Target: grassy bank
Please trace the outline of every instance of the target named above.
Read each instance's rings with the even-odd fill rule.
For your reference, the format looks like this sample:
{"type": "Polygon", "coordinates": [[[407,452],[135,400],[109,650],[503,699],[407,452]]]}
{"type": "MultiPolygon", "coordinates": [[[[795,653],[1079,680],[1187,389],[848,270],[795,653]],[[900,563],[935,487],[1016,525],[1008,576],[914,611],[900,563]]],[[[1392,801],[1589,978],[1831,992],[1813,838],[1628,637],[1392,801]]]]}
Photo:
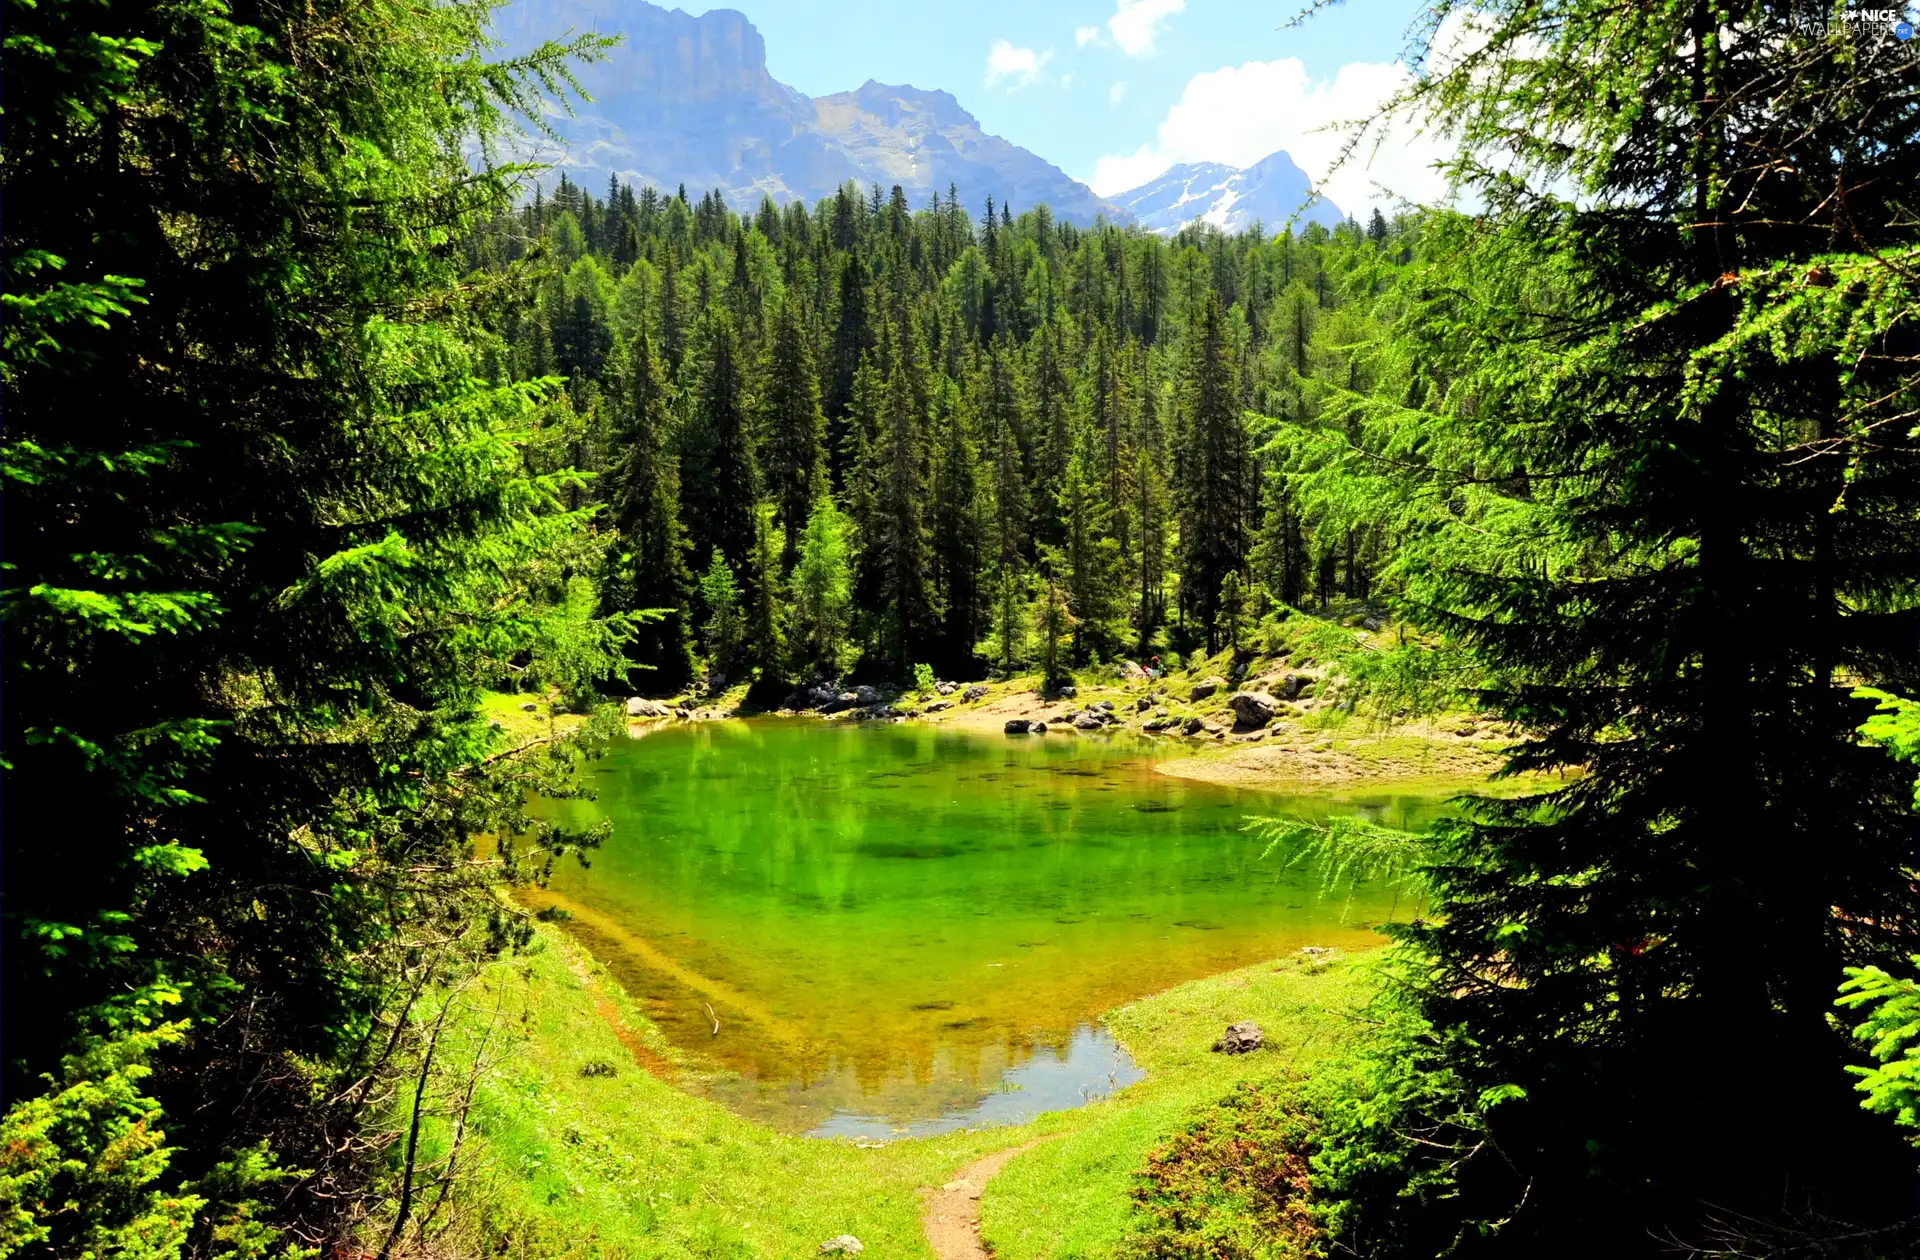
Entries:
{"type": "Polygon", "coordinates": [[[1044,1138],[991,1183],[982,1205],[983,1235],[1008,1259],[1109,1255],[1127,1230],[1129,1179],[1153,1144],[1236,1082],[1298,1071],[1343,1044],[1368,987],[1363,964],[1343,958],[1319,966],[1284,959],[1178,987],[1115,1010],[1108,1022],[1149,1076],[1110,1100],[1020,1126],[871,1145],[790,1137],[750,1123],[663,1080],[691,1070],[609,978],[558,929],[547,928],[527,954],[494,965],[463,995],[463,1041],[470,1046],[488,1029],[486,1065],[476,1078],[454,1239],[474,1249],[515,1257],[791,1257],[812,1254],[826,1238],[852,1232],[875,1257],[931,1255],[920,1229],[923,1189],[940,1185],[960,1166],[991,1151],[1044,1138]],[[1251,1018],[1267,1029],[1269,1050],[1236,1058],[1207,1051],[1226,1022],[1251,1018]]]}

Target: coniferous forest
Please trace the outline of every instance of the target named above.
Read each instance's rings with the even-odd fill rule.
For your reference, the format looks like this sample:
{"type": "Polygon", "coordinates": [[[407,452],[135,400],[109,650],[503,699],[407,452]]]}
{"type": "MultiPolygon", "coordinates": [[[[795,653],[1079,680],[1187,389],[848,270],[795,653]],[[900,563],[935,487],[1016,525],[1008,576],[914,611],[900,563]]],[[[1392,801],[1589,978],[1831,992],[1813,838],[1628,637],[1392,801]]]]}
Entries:
{"type": "MultiPolygon", "coordinates": [[[[710,190],[583,186],[501,158],[508,133],[577,95],[572,67],[620,50],[589,37],[494,61],[485,2],[59,3],[9,6],[4,164],[4,1134],[0,1138],[0,1257],[597,1254],[594,1243],[486,1228],[457,1161],[482,1067],[449,1079],[463,992],[546,931],[514,896],[609,837],[535,803],[583,799],[626,697],[744,695],[761,712],[810,689],[1026,679],[1048,692],[1121,663],[1254,660],[1336,606],[1392,625],[1392,645],[1346,661],[1341,705],[1379,722],[1470,709],[1511,731],[1502,773],[1532,788],[1472,802],[1395,851],[1424,908],[1390,925],[1348,1047],[1280,1092],[1205,1108],[1178,1140],[1272,1175],[1195,1186],[1146,1171],[1135,1256],[1907,1256],[1914,1248],[1920,1119],[1920,794],[1920,55],[1802,4],[1497,0],[1477,49],[1427,69],[1401,103],[1457,137],[1455,207],[1379,206],[1336,228],[1078,227],[1032,208],[850,185],[826,200],[736,210],[710,190]],[[492,698],[536,698],[581,720],[521,733],[492,698]]],[[[656,1254],[778,1254],[683,1241],[656,1254]]]]}

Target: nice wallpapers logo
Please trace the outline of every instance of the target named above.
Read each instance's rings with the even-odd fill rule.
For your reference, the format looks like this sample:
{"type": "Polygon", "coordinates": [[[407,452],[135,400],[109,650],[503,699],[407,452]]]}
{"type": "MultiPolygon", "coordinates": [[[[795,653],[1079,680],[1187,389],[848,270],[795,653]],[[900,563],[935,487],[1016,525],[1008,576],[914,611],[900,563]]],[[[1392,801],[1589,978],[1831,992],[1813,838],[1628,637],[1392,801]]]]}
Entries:
{"type": "Polygon", "coordinates": [[[1904,44],[1914,36],[1914,24],[1905,10],[1852,10],[1841,11],[1841,21],[1847,22],[1847,29],[1861,33],[1872,31],[1889,31],[1904,44]]]}
{"type": "Polygon", "coordinates": [[[1905,11],[1891,8],[1881,9],[1847,8],[1843,14],[1843,20],[1849,28],[1859,30],[1888,29],[1895,39],[1904,42],[1912,40],[1914,33],[1914,25],[1905,11]]]}
{"type": "Polygon", "coordinates": [[[1850,34],[1863,37],[1884,33],[1901,43],[1912,43],[1915,34],[1916,14],[1912,8],[1879,8],[1849,7],[1837,10],[1831,6],[1810,3],[1803,6],[1792,6],[1788,12],[1788,24],[1799,30],[1821,36],[1833,31],[1837,24],[1850,34]]]}

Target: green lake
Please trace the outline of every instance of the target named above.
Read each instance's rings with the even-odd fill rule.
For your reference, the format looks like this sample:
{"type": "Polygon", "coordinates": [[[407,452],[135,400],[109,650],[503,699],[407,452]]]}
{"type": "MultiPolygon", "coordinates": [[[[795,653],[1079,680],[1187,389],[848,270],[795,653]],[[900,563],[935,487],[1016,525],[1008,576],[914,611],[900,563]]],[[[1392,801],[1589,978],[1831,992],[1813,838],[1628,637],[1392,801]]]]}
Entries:
{"type": "Polygon", "coordinates": [[[880,1138],[1007,1122],[1100,1096],[1140,1075],[1096,1019],[1110,1007],[1188,980],[1314,946],[1363,948],[1381,941],[1373,927],[1395,910],[1390,897],[1363,887],[1351,896],[1321,896],[1318,872],[1288,863],[1241,829],[1248,814],[1355,815],[1412,827],[1441,814],[1442,800],[1375,793],[1284,795],[1231,789],[1160,774],[1152,766],[1180,750],[1123,736],[1006,737],[903,724],[768,719],[669,725],[617,743],[592,769],[598,798],[554,807],[613,820],[613,836],[585,868],[568,861],[528,904],[568,910],[565,927],[610,969],[674,1043],[716,1066],[692,1086],[784,1131],[880,1138]]]}

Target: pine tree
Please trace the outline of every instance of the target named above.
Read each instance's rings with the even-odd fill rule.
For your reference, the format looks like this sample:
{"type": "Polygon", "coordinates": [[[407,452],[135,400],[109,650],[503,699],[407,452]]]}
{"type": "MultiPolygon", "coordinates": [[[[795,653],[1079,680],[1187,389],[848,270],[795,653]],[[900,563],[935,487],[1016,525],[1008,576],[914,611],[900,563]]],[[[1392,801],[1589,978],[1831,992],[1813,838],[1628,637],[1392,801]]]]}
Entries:
{"type": "Polygon", "coordinates": [[[742,607],[743,597],[732,570],[720,550],[715,549],[700,583],[701,600],[707,614],[702,633],[710,670],[715,678],[731,681],[735,676],[734,671],[745,662],[745,646],[748,632],[747,617],[742,607]]]}
{"type": "Polygon", "coordinates": [[[671,690],[684,686],[693,676],[691,625],[688,610],[694,583],[685,563],[689,545],[680,515],[678,468],[671,451],[671,396],[665,369],[643,328],[628,348],[624,422],[616,428],[616,457],[607,481],[611,522],[618,536],[616,569],[605,596],[610,606],[620,610],[667,609],[665,618],[639,628],[629,659],[652,668],[650,673],[630,676],[634,684],[650,690],[671,690]]]}
{"type": "Polygon", "coordinates": [[[1058,545],[1064,534],[1058,511],[1059,496],[1072,452],[1072,393],[1065,366],[1066,349],[1060,319],[1044,326],[1032,341],[1033,359],[1028,379],[1031,400],[1026,410],[1031,419],[1030,439],[1029,494],[1034,513],[1029,530],[1037,541],[1058,545]]]}
{"type": "MultiPolygon", "coordinates": [[[[901,672],[922,657],[934,629],[926,514],[928,487],[925,420],[915,396],[913,362],[902,346],[881,356],[891,361],[882,402],[881,428],[874,466],[877,481],[871,537],[866,546],[875,561],[882,660],[901,672]]],[[[892,324],[883,324],[882,345],[892,338],[892,324]]]]}
{"type": "Polygon", "coordinates": [[[1167,482],[1167,445],[1155,389],[1151,377],[1150,356],[1142,356],[1143,366],[1137,434],[1132,448],[1135,462],[1134,474],[1135,518],[1138,524],[1137,565],[1139,598],[1135,613],[1138,649],[1143,662],[1150,654],[1156,636],[1165,619],[1164,584],[1170,547],[1171,519],[1167,482]]]}
{"type": "Polygon", "coordinates": [[[825,429],[807,331],[797,295],[789,289],[777,318],[764,397],[765,462],[770,475],[777,524],[785,534],[778,571],[789,572],[797,558],[800,532],[811,513],[811,499],[825,472],[825,429]]]}
{"type": "Polygon", "coordinates": [[[1558,789],[1477,809],[1444,833],[1434,866],[1435,914],[1404,933],[1428,1065],[1334,1140],[1326,1165],[1346,1247],[1371,1256],[1428,1256],[1464,1236],[1480,1255],[1657,1255],[1676,1247],[1727,1254],[1889,1255],[1913,1245],[1912,1152],[1844,1088],[1849,1046],[1830,1009],[1843,967],[1910,955],[1919,946],[1910,780],[1860,736],[1859,682],[1912,692],[1920,457],[1907,414],[1920,390],[1910,350],[1920,241],[1904,198],[1920,148],[1912,57],[1860,27],[1822,31],[1786,5],[1612,7],[1488,5],[1486,51],[1416,90],[1466,144],[1461,171],[1488,206],[1482,223],[1444,222],[1447,282],[1406,329],[1425,359],[1451,363],[1459,379],[1428,408],[1407,415],[1398,389],[1370,410],[1366,452],[1445,452],[1419,488],[1447,504],[1408,565],[1429,624],[1468,646],[1494,683],[1488,701],[1526,733],[1511,770],[1580,776],[1558,789]]]}
{"type": "Polygon", "coordinates": [[[1219,298],[1208,292],[1187,338],[1176,472],[1180,500],[1179,529],[1180,600],[1184,616],[1197,623],[1210,655],[1220,649],[1221,588],[1228,574],[1244,569],[1246,556],[1247,438],[1240,412],[1232,358],[1219,298]]]}
{"type": "Polygon", "coordinates": [[[792,588],[791,671],[797,677],[816,675],[830,680],[839,677],[851,624],[852,606],[852,525],[823,486],[812,502],[812,509],[800,541],[799,556],[790,579],[792,588]]]}
{"type": "MultiPolygon", "coordinates": [[[[835,457],[850,452],[851,442],[848,432],[853,412],[855,377],[865,356],[874,348],[875,339],[868,313],[869,275],[858,254],[850,254],[840,266],[837,294],[838,319],[835,324],[830,376],[823,392],[824,407],[831,427],[829,449],[835,457]]],[[[844,488],[847,464],[835,464],[835,484],[844,488]]]]}
{"type": "Polygon", "coordinates": [[[1073,632],[1076,620],[1065,591],[1049,573],[1029,613],[1044,688],[1052,688],[1066,681],[1069,676],[1065,670],[1066,658],[1062,644],[1073,632]]]}
{"type": "Polygon", "coordinates": [[[732,319],[723,308],[709,308],[700,327],[701,355],[693,402],[681,453],[681,483],[685,517],[698,554],[710,566],[712,553],[718,550],[749,593],[756,584],[758,477],[749,442],[747,412],[741,355],[732,319]]]}
{"type": "Polygon", "coordinates": [[[982,526],[977,456],[969,410],[954,382],[942,379],[935,388],[931,420],[934,440],[938,445],[932,479],[932,510],[930,556],[935,602],[941,617],[937,661],[949,675],[969,667],[981,628],[982,526]]]}
{"type": "Polygon", "coordinates": [[[482,858],[475,836],[526,832],[551,853],[594,839],[527,816],[522,803],[578,766],[564,738],[534,765],[488,728],[479,688],[519,675],[577,698],[618,665],[618,625],[580,615],[548,557],[598,564],[584,514],[563,510],[570,472],[529,472],[557,398],[548,386],[483,381],[466,335],[465,239],[505,208],[511,178],[485,161],[512,115],[538,114],[541,83],[565,85],[568,52],[547,44],[504,66],[487,63],[486,14],[469,7],[319,0],[226,7],[105,3],[13,7],[6,30],[7,124],[0,138],[5,221],[4,436],[4,816],[5,1244],[10,1254],[170,1256],[357,1249],[370,1200],[407,1228],[417,1186],[389,1136],[393,1091],[424,1011],[480,957],[521,937],[497,890],[532,874],[511,854],[482,858]]]}
{"type": "Polygon", "coordinates": [[[1064,588],[1065,598],[1075,614],[1072,647],[1074,661],[1083,664],[1091,650],[1111,651],[1113,641],[1112,630],[1118,616],[1117,597],[1120,592],[1119,547],[1110,530],[1112,514],[1094,470],[1098,458],[1082,450],[1070,457],[1059,495],[1059,510],[1063,525],[1063,540],[1059,547],[1046,550],[1050,568],[1064,588]]]}

